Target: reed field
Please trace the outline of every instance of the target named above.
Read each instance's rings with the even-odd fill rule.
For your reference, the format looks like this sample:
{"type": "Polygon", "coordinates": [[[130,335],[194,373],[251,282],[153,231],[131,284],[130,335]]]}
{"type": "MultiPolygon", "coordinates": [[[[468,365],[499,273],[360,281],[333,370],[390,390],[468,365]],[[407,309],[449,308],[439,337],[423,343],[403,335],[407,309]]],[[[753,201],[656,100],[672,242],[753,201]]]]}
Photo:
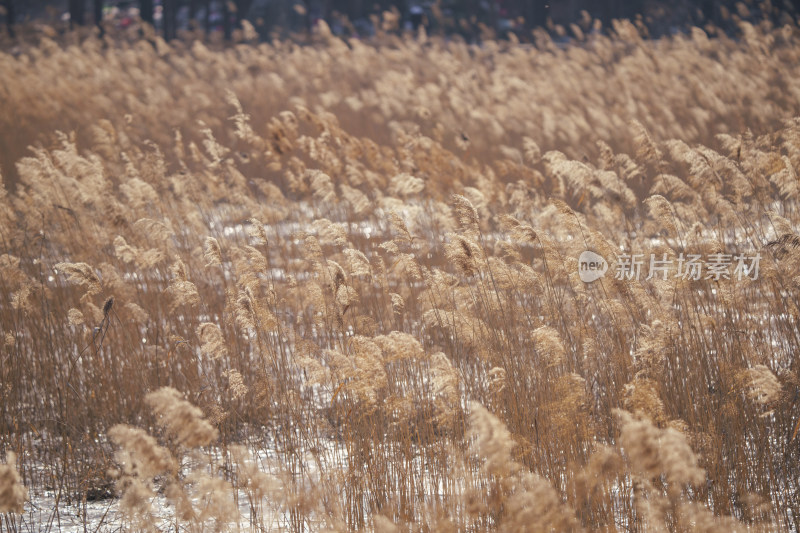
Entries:
{"type": "Polygon", "coordinates": [[[474,46],[457,39],[381,32],[371,41],[341,40],[321,25],[312,42],[221,43],[65,35],[43,28],[0,42],[0,465],[0,531],[368,531],[389,532],[658,531],[799,531],[800,511],[800,28],[787,17],[783,22],[739,23],[735,33],[702,28],[667,38],[647,40],[635,23],[624,21],[599,31],[591,20],[567,29],[568,44],[537,30],[533,43],[491,39],[474,46]],[[605,275],[586,283],[580,257],[587,250],[607,261],[605,275]],[[644,258],[640,276],[625,266],[637,254],[644,258]]]}

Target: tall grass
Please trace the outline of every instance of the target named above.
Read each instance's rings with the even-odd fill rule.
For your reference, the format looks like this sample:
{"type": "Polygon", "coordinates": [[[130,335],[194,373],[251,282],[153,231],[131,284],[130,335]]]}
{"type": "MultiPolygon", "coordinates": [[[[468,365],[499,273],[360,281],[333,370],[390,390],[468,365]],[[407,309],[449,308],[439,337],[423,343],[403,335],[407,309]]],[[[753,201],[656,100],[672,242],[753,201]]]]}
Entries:
{"type": "Polygon", "coordinates": [[[608,36],[593,34],[560,48],[539,33],[536,47],[491,41],[477,47],[453,41],[380,35],[374,43],[344,42],[322,32],[313,47],[285,42],[214,50],[201,44],[83,40],[68,44],[46,39],[16,55],[0,54],[0,119],[4,164],[14,161],[14,176],[0,191],[0,437],[7,462],[0,471],[0,528],[31,528],[30,498],[47,498],[61,509],[85,509],[94,498],[119,497],[115,512],[130,530],[172,528],[198,531],[248,527],[258,530],[490,531],[800,529],[798,325],[800,94],[798,27],[741,24],[738,39],[703,32],[650,42],[624,21],[608,36]],[[761,254],[759,277],[615,279],[620,252],[667,257],[761,254]],[[578,256],[589,248],[610,261],[608,275],[588,285],[579,279],[578,256]]]}

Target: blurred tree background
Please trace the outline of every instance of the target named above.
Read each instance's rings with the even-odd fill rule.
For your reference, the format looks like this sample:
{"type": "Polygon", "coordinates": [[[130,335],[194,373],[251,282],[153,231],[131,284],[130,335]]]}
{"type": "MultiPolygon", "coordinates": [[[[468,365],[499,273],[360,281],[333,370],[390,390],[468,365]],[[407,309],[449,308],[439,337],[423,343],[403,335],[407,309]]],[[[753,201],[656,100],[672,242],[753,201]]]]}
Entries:
{"type": "Polygon", "coordinates": [[[544,27],[555,31],[595,19],[607,27],[613,19],[639,17],[651,35],[657,36],[680,31],[690,26],[711,23],[724,27],[732,13],[739,17],[772,17],[777,22],[788,16],[794,18],[800,10],[800,0],[775,0],[738,2],[733,0],[378,0],[0,0],[0,21],[13,33],[13,25],[37,20],[62,22],[70,26],[94,24],[103,20],[108,24],[124,25],[139,20],[152,24],[167,40],[176,37],[180,30],[218,31],[228,40],[246,19],[264,39],[278,29],[288,33],[310,31],[318,20],[326,20],[335,33],[364,37],[374,32],[377,17],[386,12],[393,12],[397,30],[426,27],[430,33],[459,34],[470,40],[489,33],[501,36],[513,31],[521,39],[528,40],[534,27],[544,27]]]}

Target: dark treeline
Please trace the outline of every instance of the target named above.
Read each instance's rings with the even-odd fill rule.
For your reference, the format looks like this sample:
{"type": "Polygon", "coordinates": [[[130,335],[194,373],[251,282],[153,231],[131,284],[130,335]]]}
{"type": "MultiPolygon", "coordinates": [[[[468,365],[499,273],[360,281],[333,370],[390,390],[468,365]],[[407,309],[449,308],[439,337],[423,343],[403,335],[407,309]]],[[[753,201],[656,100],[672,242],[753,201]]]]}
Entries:
{"type": "Polygon", "coordinates": [[[106,8],[118,8],[122,10],[137,8],[140,19],[144,22],[158,27],[166,39],[175,38],[183,20],[184,26],[187,18],[198,27],[210,29],[213,14],[218,15],[220,27],[229,39],[233,29],[240,25],[242,20],[250,10],[254,0],[65,0],[0,0],[0,22],[4,24],[13,35],[13,25],[29,20],[50,16],[54,13],[68,13],[70,27],[102,23],[106,8]],[[183,17],[179,17],[179,13],[183,13],[183,17]]]}
{"type": "Polygon", "coordinates": [[[695,25],[710,23],[724,26],[730,14],[753,13],[757,16],[780,17],[800,13],[800,0],[773,0],[769,2],[725,0],[464,0],[59,0],[0,0],[0,20],[4,19],[9,32],[13,35],[15,23],[41,16],[49,10],[68,12],[70,26],[96,24],[103,20],[104,9],[114,7],[122,9],[137,8],[141,20],[154,26],[168,39],[176,37],[180,29],[220,30],[228,40],[245,19],[249,19],[264,38],[277,28],[293,32],[310,30],[318,19],[326,20],[337,33],[368,34],[375,28],[375,16],[392,10],[397,16],[397,29],[416,29],[420,26],[442,33],[460,33],[468,37],[478,35],[488,30],[502,35],[511,30],[524,39],[535,27],[567,26],[571,23],[591,19],[608,26],[613,19],[638,18],[656,35],[695,25]]]}

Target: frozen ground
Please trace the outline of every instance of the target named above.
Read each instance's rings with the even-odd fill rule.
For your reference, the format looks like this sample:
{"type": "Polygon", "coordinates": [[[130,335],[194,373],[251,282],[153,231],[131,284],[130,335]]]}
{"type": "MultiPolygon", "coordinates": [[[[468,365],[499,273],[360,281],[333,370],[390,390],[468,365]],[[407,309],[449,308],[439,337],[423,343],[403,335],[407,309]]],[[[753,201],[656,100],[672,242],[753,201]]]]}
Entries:
{"type": "MultiPolygon", "coordinates": [[[[38,533],[53,532],[77,533],[99,532],[137,531],[141,529],[126,519],[117,498],[77,503],[68,503],[54,493],[47,491],[29,495],[24,514],[7,516],[14,519],[6,523],[9,531],[38,533]]],[[[273,451],[253,453],[251,448],[251,460],[259,470],[274,479],[278,490],[259,499],[251,499],[253,494],[239,488],[223,495],[233,501],[238,511],[238,517],[221,529],[228,531],[289,531],[290,515],[282,510],[281,500],[288,492],[281,488],[278,473],[280,460],[273,451]]],[[[164,483],[158,477],[153,484],[156,494],[150,501],[154,527],[163,532],[204,531],[217,531],[212,518],[206,521],[207,527],[199,528],[177,518],[174,506],[168,500],[163,491],[164,483]]],[[[307,454],[301,467],[302,473],[294,476],[295,483],[301,487],[319,483],[320,477],[320,467],[334,470],[346,463],[346,451],[332,441],[327,441],[323,452],[314,456],[307,454]]],[[[219,477],[226,461],[220,449],[214,449],[208,453],[199,453],[199,461],[183,457],[182,478],[188,480],[198,473],[219,477]]],[[[196,490],[192,501],[196,514],[203,512],[204,506],[196,490]]],[[[5,531],[0,520],[0,532],[5,531]]]]}

